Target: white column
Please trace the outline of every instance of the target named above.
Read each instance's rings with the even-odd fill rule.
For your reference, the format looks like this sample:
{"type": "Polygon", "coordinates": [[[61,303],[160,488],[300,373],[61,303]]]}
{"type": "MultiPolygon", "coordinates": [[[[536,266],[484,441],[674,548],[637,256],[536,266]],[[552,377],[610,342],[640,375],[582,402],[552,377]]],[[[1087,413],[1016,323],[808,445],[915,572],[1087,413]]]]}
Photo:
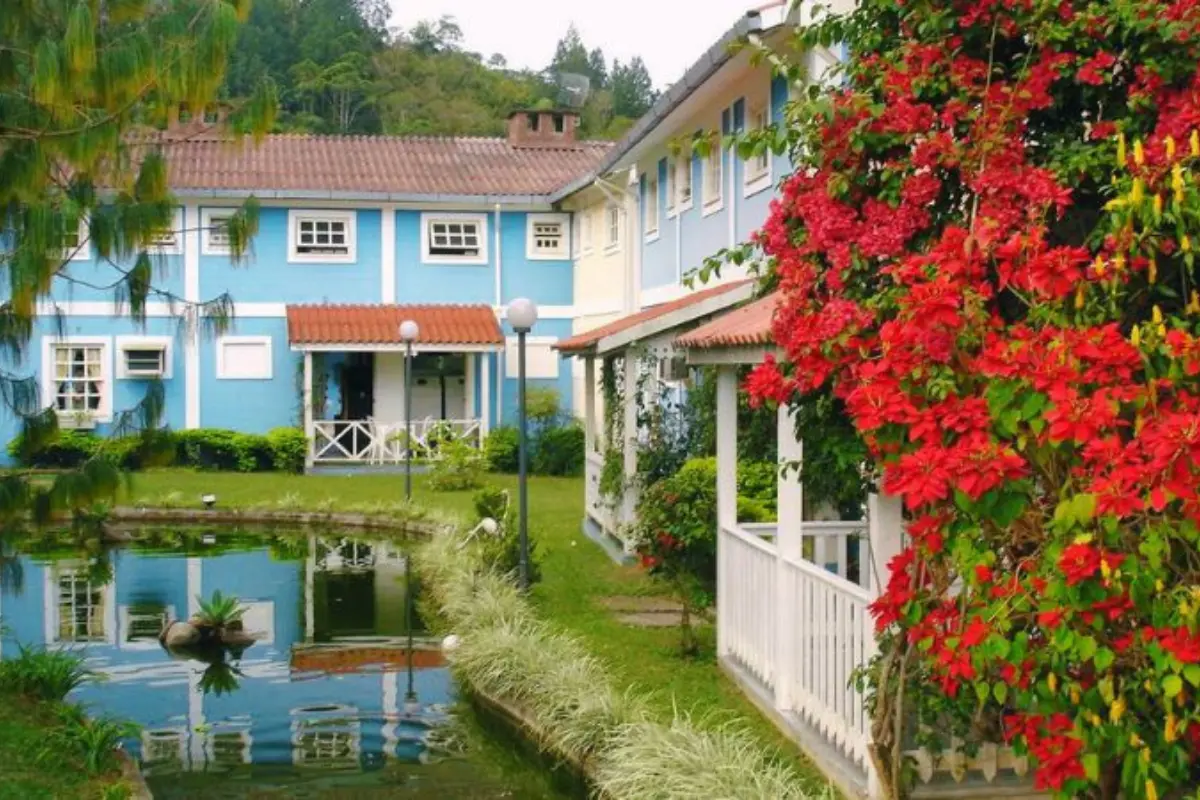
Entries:
{"type": "Polygon", "coordinates": [[[490,354],[485,353],[479,355],[480,363],[481,422],[481,437],[486,438],[490,430],[492,409],[492,405],[490,393],[490,354]]]}
{"type": "Polygon", "coordinates": [[[399,673],[395,671],[384,671],[382,675],[382,706],[384,714],[385,723],[382,728],[382,736],[384,740],[384,757],[387,761],[396,757],[395,749],[399,740],[397,733],[400,710],[399,701],[399,673]]]}
{"type": "Polygon", "coordinates": [[[584,393],[585,415],[585,453],[590,454],[596,450],[596,433],[597,429],[596,410],[595,361],[594,356],[587,356],[584,361],[584,393]]]}
{"type": "Polygon", "coordinates": [[[475,404],[476,400],[475,393],[475,369],[476,359],[480,356],[469,353],[465,355],[465,372],[464,379],[465,387],[464,396],[465,400],[464,415],[466,420],[472,420],[476,418],[476,413],[475,404]]]}
{"type": "Polygon", "coordinates": [[[625,481],[623,500],[622,518],[616,522],[619,526],[634,520],[637,498],[632,479],[637,475],[637,449],[639,438],[637,414],[638,400],[638,358],[634,351],[627,349],[623,360],[624,380],[624,434],[623,451],[624,455],[623,470],[625,481]]]}
{"type": "MultiPolygon", "coordinates": [[[[188,679],[188,754],[191,771],[202,771],[207,763],[204,705],[204,694],[200,684],[200,679],[203,673],[203,666],[191,661],[185,663],[188,679]]],[[[202,559],[190,556],[186,561],[187,614],[189,619],[199,611],[199,601],[202,591],[202,559]]]]}
{"type": "MultiPolygon", "coordinates": [[[[193,304],[186,309],[190,323],[184,333],[184,355],[185,429],[198,429],[201,425],[201,384],[199,322],[196,308],[193,304]]],[[[184,207],[184,230],[183,234],[184,252],[184,298],[187,303],[194,304],[200,302],[200,274],[199,265],[201,242],[201,218],[199,205],[189,204],[184,207]]]]}
{"type": "Polygon", "coordinates": [[[307,443],[305,465],[308,469],[313,465],[315,446],[313,396],[313,351],[305,350],[303,356],[303,381],[302,394],[304,431],[307,443]]]}
{"type": "Polygon", "coordinates": [[[310,643],[314,641],[315,635],[315,583],[316,561],[316,537],[313,533],[308,535],[308,552],[305,563],[305,586],[304,590],[305,622],[305,641],[310,643]]]}
{"type": "Polygon", "coordinates": [[[396,302],[396,236],[395,232],[396,210],[395,205],[384,205],[381,209],[381,300],[382,304],[392,304],[396,302]]]}
{"type": "Polygon", "coordinates": [[[869,575],[866,585],[873,595],[878,596],[886,585],[888,578],[888,563],[904,548],[904,530],[902,501],[897,497],[873,494],[868,497],[868,531],[869,557],[861,559],[869,575]]]}
{"type": "Polygon", "coordinates": [[[737,580],[738,576],[728,574],[724,553],[725,528],[735,526],[737,519],[737,488],[736,483],[737,461],[737,411],[738,405],[736,368],[729,366],[718,367],[716,400],[717,404],[717,565],[717,643],[718,657],[723,657],[729,652],[726,636],[727,625],[725,616],[729,609],[728,595],[730,580],[737,580]]]}
{"type": "MultiPolygon", "coordinates": [[[[791,409],[781,404],[777,413],[777,439],[778,453],[777,498],[778,518],[775,541],[776,551],[776,598],[790,598],[796,596],[789,583],[796,578],[787,561],[800,561],[803,556],[803,486],[798,470],[787,467],[800,465],[803,459],[803,446],[797,435],[791,409]]],[[[774,610],[775,676],[775,706],[782,711],[790,711],[793,706],[792,688],[798,651],[796,637],[811,632],[800,630],[795,614],[796,610],[777,600],[774,610]]]]}

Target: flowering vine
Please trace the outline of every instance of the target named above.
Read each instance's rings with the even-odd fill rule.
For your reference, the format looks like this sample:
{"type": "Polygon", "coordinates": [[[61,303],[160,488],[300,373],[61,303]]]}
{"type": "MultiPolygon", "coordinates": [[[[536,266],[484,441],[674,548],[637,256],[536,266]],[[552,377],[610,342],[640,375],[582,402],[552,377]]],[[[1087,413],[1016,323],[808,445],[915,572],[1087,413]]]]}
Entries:
{"type": "Polygon", "coordinates": [[[884,490],[902,498],[909,517],[908,546],[892,563],[873,609],[883,648],[872,670],[873,758],[893,796],[905,793],[896,722],[916,714],[924,725],[962,735],[1002,737],[1032,759],[1037,785],[1062,797],[1166,797],[1200,782],[1200,323],[1194,247],[1200,228],[1200,0],[863,0],[849,16],[829,19],[800,35],[805,43],[845,41],[852,56],[833,95],[789,112],[795,173],[786,180],[757,239],[785,298],[774,324],[781,357],[756,369],[747,386],[758,401],[786,402],[823,392],[842,403],[882,475],[884,490]]]}

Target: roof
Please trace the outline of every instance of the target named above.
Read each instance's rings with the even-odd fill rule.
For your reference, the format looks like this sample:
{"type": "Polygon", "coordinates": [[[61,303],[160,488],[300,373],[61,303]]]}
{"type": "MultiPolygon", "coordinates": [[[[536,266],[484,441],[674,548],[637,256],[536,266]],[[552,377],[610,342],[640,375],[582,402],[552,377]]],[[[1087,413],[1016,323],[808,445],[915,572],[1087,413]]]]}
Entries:
{"type": "Polygon", "coordinates": [[[294,348],[303,349],[326,346],[360,347],[369,346],[377,349],[398,348],[403,345],[399,335],[400,324],[407,320],[415,320],[419,329],[416,347],[428,350],[432,347],[503,347],[505,340],[495,313],[488,305],[331,305],[289,305],[286,310],[289,341],[294,348]]]}
{"type": "MultiPolygon", "coordinates": [[[[290,663],[291,670],[301,672],[319,672],[333,674],[355,673],[363,671],[367,668],[400,670],[406,668],[408,663],[408,650],[396,647],[321,647],[292,649],[290,663]]],[[[412,664],[415,669],[421,669],[441,667],[445,665],[445,659],[441,649],[423,648],[414,648],[412,652],[412,664]]]]}
{"type": "Polygon", "coordinates": [[[160,137],[168,165],[170,184],[175,191],[220,194],[310,193],[314,197],[386,196],[397,201],[435,196],[545,198],[557,188],[594,168],[612,145],[606,142],[577,142],[559,147],[514,147],[504,138],[288,135],[269,135],[256,145],[250,138],[239,141],[211,133],[185,138],[160,137]]]}
{"type": "Polygon", "coordinates": [[[613,339],[617,345],[629,337],[621,334],[633,334],[638,327],[657,322],[663,323],[662,329],[668,329],[676,312],[686,312],[676,325],[719,311],[731,304],[747,299],[754,281],[747,279],[716,286],[689,294],[673,301],[655,306],[622,318],[603,326],[558,342],[555,346],[562,353],[572,355],[598,351],[604,339],[613,339]]]}
{"type": "Polygon", "coordinates": [[[740,347],[770,345],[774,343],[772,327],[775,313],[779,305],[780,294],[776,292],[749,304],[726,313],[676,339],[676,346],[688,349],[711,349],[725,347],[740,347]]]}

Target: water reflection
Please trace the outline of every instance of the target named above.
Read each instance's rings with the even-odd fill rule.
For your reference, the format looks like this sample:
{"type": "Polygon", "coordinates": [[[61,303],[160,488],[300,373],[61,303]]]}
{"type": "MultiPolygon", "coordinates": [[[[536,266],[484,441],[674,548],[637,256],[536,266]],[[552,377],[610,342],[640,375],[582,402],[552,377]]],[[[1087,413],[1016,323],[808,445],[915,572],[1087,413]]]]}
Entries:
{"type": "Polygon", "coordinates": [[[78,649],[104,681],[84,685],[72,696],[98,712],[128,718],[143,727],[139,738],[128,745],[142,763],[156,793],[169,796],[181,777],[201,773],[284,787],[302,785],[308,775],[362,777],[383,772],[388,765],[427,765],[453,753],[446,730],[454,690],[438,645],[427,634],[413,601],[415,585],[406,553],[396,545],[331,536],[265,538],[236,532],[205,536],[163,530],[140,544],[92,552],[58,546],[18,556],[0,554],[0,613],[9,629],[0,643],[0,658],[15,656],[19,644],[78,649]],[[165,648],[158,637],[169,621],[190,619],[199,609],[199,599],[218,591],[238,597],[245,609],[242,625],[252,641],[236,647],[165,648]]]}

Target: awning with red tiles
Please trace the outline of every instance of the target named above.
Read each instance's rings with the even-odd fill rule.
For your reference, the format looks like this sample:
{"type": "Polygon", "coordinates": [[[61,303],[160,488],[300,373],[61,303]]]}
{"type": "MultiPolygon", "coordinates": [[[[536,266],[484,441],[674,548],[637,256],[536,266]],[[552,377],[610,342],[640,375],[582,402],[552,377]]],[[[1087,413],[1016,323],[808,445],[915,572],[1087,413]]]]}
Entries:
{"type": "Polygon", "coordinates": [[[706,324],[686,333],[675,340],[676,347],[687,350],[690,363],[757,363],[774,347],[773,322],[780,300],[780,293],[774,293],[756,301],[721,315],[706,324]]]}
{"type": "Polygon", "coordinates": [[[691,293],[673,301],[654,306],[595,329],[558,342],[555,347],[566,356],[595,356],[619,350],[635,342],[670,331],[674,328],[711,316],[750,298],[753,291],[754,280],[747,279],[720,285],[691,293]]]}
{"type": "Polygon", "coordinates": [[[478,352],[503,350],[505,339],[495,312],[489,305],[384,305],[288,305],[287,310],[288,338],[293,351],[377,352],[402,350],[405,346],[399,335],[400,324],[408,319],[416,322],[420,331],[414,347],[423,352],[478,352]]]}

